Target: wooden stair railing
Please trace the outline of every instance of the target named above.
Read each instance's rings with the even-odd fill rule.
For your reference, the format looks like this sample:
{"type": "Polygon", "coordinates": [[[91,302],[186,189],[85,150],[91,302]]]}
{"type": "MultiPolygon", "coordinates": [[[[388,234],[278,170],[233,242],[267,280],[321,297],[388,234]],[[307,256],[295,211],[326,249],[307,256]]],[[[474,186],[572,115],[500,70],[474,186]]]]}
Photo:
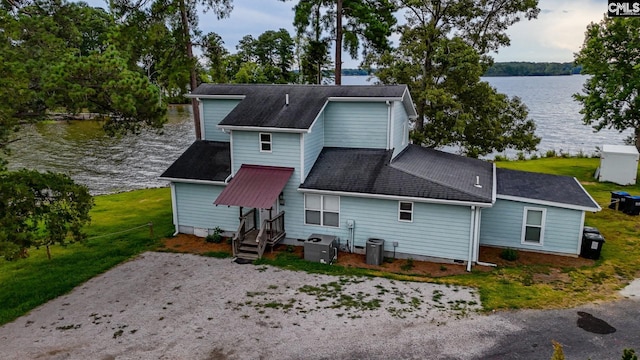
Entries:
{"type": "Polygon", "coordinates": [[[256,238],[256,241],[258,245],[258,257],[261,258],[267,245],[270,245],[272,250],[274,245],[283,238],[285,237],[284,224],[284,211],[282,211],[272,219],[263,221],[261,228],[256,238]]]}
{"type": "Polygon", "coordinates": [[[238,257],[240,251],[240,247],[245,240],[247,234],[252,231],[256,229],[256,223],[255,219],[256,213],[256,209],[252,209],[247,212],[240,217],[240,223],[238,229],[236,233],[232,239],[232,249],[234,257],[238,257]]]}

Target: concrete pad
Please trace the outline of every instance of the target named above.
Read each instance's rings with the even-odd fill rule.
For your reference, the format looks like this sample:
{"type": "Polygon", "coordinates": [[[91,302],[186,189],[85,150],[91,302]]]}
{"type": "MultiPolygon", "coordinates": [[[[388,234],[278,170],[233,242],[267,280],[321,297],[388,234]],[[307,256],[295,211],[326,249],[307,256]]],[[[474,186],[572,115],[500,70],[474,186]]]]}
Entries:
{"type": "Polygon", "coordinates": [[[621,295],[631,299],[640,300],[640,279],[635,279],[635,280],[631,282],[628,286],[621,290],[620,293],[621,295]]]}

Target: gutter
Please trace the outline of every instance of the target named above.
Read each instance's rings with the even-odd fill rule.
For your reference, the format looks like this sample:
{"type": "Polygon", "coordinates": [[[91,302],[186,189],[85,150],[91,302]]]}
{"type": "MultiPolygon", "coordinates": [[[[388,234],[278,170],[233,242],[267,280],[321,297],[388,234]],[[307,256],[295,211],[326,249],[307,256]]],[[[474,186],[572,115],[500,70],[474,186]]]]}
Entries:
{"type": "Polygon", "coordinates": [[[204,99],[221,99],[238,100],[242,100],[246,98],[246,95],[211,95],[197,94],[193,94],[189,93],[191,94],[186,94],[183,96],[187,98],[204,99]]]}
{"type": "Polygon", "coordinates": [[[182,183],[200,184],[213,185],[226,185],[228,181],[214,181],[210,180],[188,179],[178,178],[166,177],[160,177],[157,179],[171,182],[182,183]]]}
{"type": "Polygon", "coordinates": [[[442,204],[466,206],[475,206],[483,208],[493,206],[489,203],[468,201],[454,200],[449,200],[429,198],[425,198],[406,196],[365,193],[349,192],[341,191],[319,190],[304,188],[298,188],[297,192],[325,195],[343,196],[364,198],[377,199],[400,201],[411,201],[421,203],[427,203],[442,204]]]}
{"type": "Polygon", "coordinates": [[[216,126],[224,131],[232,130],[230,131],[237,130],[247,131],[262,132],[285,133],[306,133],[310,132],[309,129],[289,128],[267,127],[252,126],[230,125],[221,125],[219,124],[216,126]]]}

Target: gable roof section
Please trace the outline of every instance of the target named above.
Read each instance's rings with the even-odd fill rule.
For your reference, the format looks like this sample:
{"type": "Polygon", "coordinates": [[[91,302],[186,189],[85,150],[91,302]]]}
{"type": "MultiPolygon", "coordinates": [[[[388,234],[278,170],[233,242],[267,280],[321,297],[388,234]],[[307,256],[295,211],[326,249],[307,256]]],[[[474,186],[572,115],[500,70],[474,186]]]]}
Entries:
{"type": "Polygon", "coordinates": [[[522,201],[586,211],[599,211],[601,208],[576,179],[572,177],[514,170],[497,168],[497,197],[509,200],[522,201]]]}
{"type": "Polygon", "coordinates": [[[223,128],[246,127],[288,129],[297,130],[301,132],[310,128],[313,122],[329,100],[334,101],[402,101],[410,117],[415,113],[406,85],[398,85],[343,86],[327,85],[292,85],[242,84],[202,84],[188,96],[198,98],[232,98],[243,99],[218,125],[223,128]],[[286,102],[287,95],[289,103],[286,102]]]}
{"type": "Polygon", "coordinates": [[[194,142],[160,177],[161,179],[172,180],[176,180],[214,182],[223,182],[231,173],[230,143],[226,142],[206,141],[200,140],[194,142]]]}
{"type": "MultiPolygon", "coordinates": [[[[409,198],[416,201],[420,200],[429,201],[485,205],[490,206],[492,201],[490,183],[485,193],[478,192],[474,193],[458,187],[404,171],[397,168],[390,163],[393,150],[369,149],[334,148],[324,148],[318,158],[314,166],[304,182],[300,187],[302,191],[313,190],[388,197],[409,198]]],[[[427,167],[429,159],[424,159],[422,164],[427,167]]],[[[451,163],[451,169],[459,165],[455,163],[451,163]]],[[[401,157],[407,155],[403,153],[397,157],[401,157]]],[[[459,156],[453,156],[464,159],[459,156]]]]}

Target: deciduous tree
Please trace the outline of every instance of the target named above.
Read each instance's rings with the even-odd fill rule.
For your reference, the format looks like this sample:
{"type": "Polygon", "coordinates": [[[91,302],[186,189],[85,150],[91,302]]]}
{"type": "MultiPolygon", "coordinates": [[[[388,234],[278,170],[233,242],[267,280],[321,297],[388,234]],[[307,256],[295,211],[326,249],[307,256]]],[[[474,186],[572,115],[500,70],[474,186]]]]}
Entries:
{"type": "Polygon", "coordinates": [[[51,173],[41,173],[29,170],[0,173],[0,255],[9,260],[26,256],[28,248],[32,246],[46,246],[48,250],[49,245],[83,240],[85,236],[82,231],[82,227],[90,220],[89,211],[93,205],[93,199],[85,186],[76,184],[67,175],[51,173]]]}
{"type": "Polygon", "coordinates": [[[242,38],[237,46],[238,52],[230,59],[233,64],[230,68],[232,73],[230,75],[235,83],[288,83],[295,79],[292,70],[294,59],[294,41],[285,29],[281,29],[277,31],[269,30],[260,35],[256,40],[252,35],[247,35],[242,38]]]}
{"type": "Polygon", "coordinates": [[[538,14],[537,0],[492,0],[484,1],[462,0],[421,1],[413,0],[399,0],[395,3],[406,15],[406,24],[400,27],[401,38],[398,48],[379,57],[369,57],[369,65],[380,68],[376,74],[383,83],[408,84],[418,113],[412,134],[413,140],[425,146],[436,147],[448,145],[458,146],[464,154],[475,157],[510,148],[528,151],[534,150],[539,140],[534,134],[535,124],[527,118],[527,109],[517,98],[511,99],[479,80],[493,61],[487,54],[509,44],[509,39],[505,32],[508,27],[519,20],[521,16],[531,19],[538,14]]]}
{"type": "Polygon", "coordinates": [[[633,129],[633,144],[640,150],[640,36],[640,18],[635,17],[621,18],[613,18],[605,17],[601,22],[590,24],[587,28],[583,46],[575,56],[576,64],[582,65],[582,73],[592,75],[586,81],[583,88],[583,93],[574,94],[574,98],[582,103],[583,120],[585,124],[592,125],[595,130],[599,131],[605,128],[612,128],[621,132],[627,129],[633,129]]]}

